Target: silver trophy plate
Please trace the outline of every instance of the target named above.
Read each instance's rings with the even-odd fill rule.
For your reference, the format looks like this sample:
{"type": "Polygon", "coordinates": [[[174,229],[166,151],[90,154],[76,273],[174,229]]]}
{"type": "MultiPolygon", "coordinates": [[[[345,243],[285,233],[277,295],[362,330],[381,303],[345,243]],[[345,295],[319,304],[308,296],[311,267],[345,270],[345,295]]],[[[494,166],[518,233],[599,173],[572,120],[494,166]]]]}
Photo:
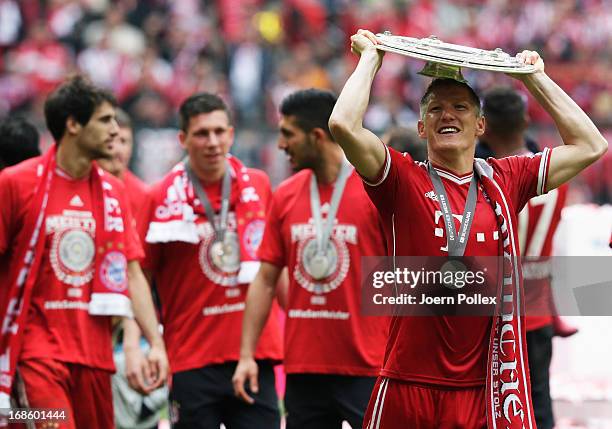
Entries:
{"type": "Polygon", "coordinates": [[[379,42],[378,49],[432,62],[455,66],[506,73],[526,74],[535,73],[535,66],[520,63],[517,59],[499,48],[492,50],[487,50],[446,43],[434,36],[420,39],[404,36],[396,36],[388,32],[376,34],[379,42]]]}

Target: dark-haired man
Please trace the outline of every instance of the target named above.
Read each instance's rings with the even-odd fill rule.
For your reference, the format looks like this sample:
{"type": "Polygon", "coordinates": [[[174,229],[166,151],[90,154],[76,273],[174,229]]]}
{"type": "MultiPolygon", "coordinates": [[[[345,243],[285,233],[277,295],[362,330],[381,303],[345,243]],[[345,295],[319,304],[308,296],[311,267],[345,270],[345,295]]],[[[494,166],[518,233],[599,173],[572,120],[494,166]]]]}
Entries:
{"type": "Polygon", "coordinates": [[[388,325],[387,317],[365,317],[360,314],[361,278],[361,257],[379,255],[385,252],[383,236],[376,211],[365,193],[358,177],[331,136],[327,124],[337,97],[328,91],[311,89],[294,92],[281,102],[278,147],[286,152],[295,174],[280,185],[273,196],[260,253],[262,265],[249,290],[244,319],[240,361],[234,377],[234,387],[237,395],[246,401],[253,401],[243,386],[248,381],[252,389],[257,385],[258,368],[253,355],[275,294],[277,281],[283,267],[288,267],[289,283],[286,310],[284,367],[287,374],[285,402],[288,429],[342,428],[342,421],[348,421],[353,428],[361,427],[368,399],[381,364],[388,325]]]}
{"type": "Polygon", "coordinates": [[[522,280],[518,266],[519,250],[516,216],[529,199],[557,188],[603,155],[607,149],[607,143],[587,115],[545,74],[543,61],[536,52],[524,51],[518,55],[519,61],[535,66],[535,73],[518,77],[554,119],[565,145],[535,155],[510,157],[486,162],[474,158],[475,140],[485,132],[485,119],[482,115],[478,97],[466,83],[451,79],[434,79],[421,100],[418,130],[420,136],[427,139],[429,163],[419,163],[384,146],[376,136],[361,126],[373,81],[384,54],[376,49],[377,39],[373,33],[360,29],[351,39],[353,52],[360,56],[359,63],[345,85],[330,120],[330,129],[366,183],[366,189],[383,219],[391,256],[435,256],[439,257],[496,256],[499,264],[497,287],[498,304],[494,317],[393,317],[383,368],[370,402],[365,428],[482,428],[486,427],[535,428],[530,398],[522,305],[522,280]]]}
{"type": "Polygon", "coordinates": [[[142,257],[142,248],[134,229],[123,186],[117,179],[107,174],[92,161],[110,156],[118,129],[115,117],[113,96],[77,76],[58,87],[45,101],[45,119],[57,144],[45,154],[4,170],[0,176],[0,256],[10,258],[11,270],[2,281],[7,297],[2,309],[2,329],[0,333],[0,351],[2,355],[0,397],[3,407],[8,407],[8,396],[17,367],[24,385],[18,387],[29,407],[62,409],[66,420],[58,422],[57,428],[110,428],[114,426],[110,376],[114,369],[111,344],[111,316],[135,316],[151,346],[148,373],[154,375],[148,381],[151,388],[163,383],[167,370],[167,360],[162,339],[157,330],[157,323],[148,286],[137,260],[142,257]]]}
{"type": "Polygon", "coordinates": [[[267,327],[255,355],[263,369],[263,379],[253,407],[234,398],[231,380],[239,356],[240,332],[247,289],[259,266],[257,252],[263,232],[265,214],[270,194],[269,180],[262,171],[248,168],[228,153],[234,140],[234,132],[228,107],[217,95],[200,93],[188,98],[179,109],[180,130],[178,137],[188,156],[151,190],[153,205],[147,237],[147,257],[145,265],[155,279],[160,300],[164,333],[173,376],[170,397],[173,428],[218,428],[222,422],[228,429],[263,429],[279,427],[280,422],[273,367],[282,357],[278,321],[274,316],[267,327]]]}
{"type": "Polygon", "coordinates": [[[19,163],[27,159],[40,155],[39,144],[39,134],[36,128],[30,123],[23,118],[18,116],[8,116],[0,121],[0,170],[19,163]]]}

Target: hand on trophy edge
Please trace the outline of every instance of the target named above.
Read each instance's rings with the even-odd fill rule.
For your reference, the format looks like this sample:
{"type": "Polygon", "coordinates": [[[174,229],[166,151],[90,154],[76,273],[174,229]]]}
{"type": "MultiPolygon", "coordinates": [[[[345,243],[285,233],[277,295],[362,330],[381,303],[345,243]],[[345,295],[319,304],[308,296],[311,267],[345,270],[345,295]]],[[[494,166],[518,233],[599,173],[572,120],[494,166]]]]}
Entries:
{"type": "Polygon", "coordinates": [[[361,56],[362,53],[370,49],[373,52],[377,51],[376,47],[379,43],[379,42],[375,34],[368,30],[360,29],[350,38],[351,42],[351,51],[358,56],[361,56]]]}
{"type": "Polygon", "coordinates": [[[539,53],[535,51],[524,50],[521,52],[516,54],[517,61],[521,64],[534,66],[535,70],[531,73],[526,74],[510,73],[505,73],[514,78],[524,82],[529,79],[540,73],[544,74],[544,62],[539,53]]]}

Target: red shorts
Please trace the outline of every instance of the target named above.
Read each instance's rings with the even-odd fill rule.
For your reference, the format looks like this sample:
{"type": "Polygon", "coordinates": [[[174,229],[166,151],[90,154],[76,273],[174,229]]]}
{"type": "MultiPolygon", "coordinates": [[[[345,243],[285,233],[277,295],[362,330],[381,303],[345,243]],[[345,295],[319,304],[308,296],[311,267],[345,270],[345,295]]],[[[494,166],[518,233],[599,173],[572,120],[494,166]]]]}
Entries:
{"type": "Polygon", "coordinates": [[[363,429],[486,429],[486,412],[485,387],[453,389],[436,388],[431,386],[423,386],[384,377],[379,377],[373,390],[364,420],[363,429]]]}
{"type": "MultiPolygon", "coordinates": [[[[32,359],[19,362],[18,367],[25,389],[26,396],[29,408],[50,408],[66,410],[67,419],[56,426],[49,426],[59,429],[74,429],[78,428],[99,429],[114,429],[114,420],[111,383],[111,374],[107,371],[74,364],[66,363],[50,359],[32,359]]],[[[41,428],[45,427],[42,421],[38,421],[36,427],[41,428]]]]}

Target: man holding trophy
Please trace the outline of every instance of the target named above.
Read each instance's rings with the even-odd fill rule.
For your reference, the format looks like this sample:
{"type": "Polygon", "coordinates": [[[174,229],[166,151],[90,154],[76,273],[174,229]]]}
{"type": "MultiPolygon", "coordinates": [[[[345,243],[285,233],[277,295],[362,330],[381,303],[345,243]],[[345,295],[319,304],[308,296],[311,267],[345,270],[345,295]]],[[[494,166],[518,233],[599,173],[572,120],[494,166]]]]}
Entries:
{"type": "MultiPolygon", "coordinates": [[[[390,256],[434,256],[443,257],[486,256],[499,257],[496,309],[493,316],[393,317],[382,370],[372,394],[364,423],[365,428],[535,428],[530,392],[524,329],[523,299],[516,222],[517,215],[530,198],[547,192],[568,181],[607,152],[607,143],[587,115],[544,73],[544,63],[537,52],[523,51],[514,59],[511,67],[498,67],[502,51],[491,52],[490,59],[476,49],[466,61],[452,64],[507,72],[521,81],[554,120],[565,145],[538,154],[485,161],[474,157],[475,143],[485,130],[486,122],[481,110],[479,98],[456,70],[446,67],[433,67],[433,79],[420,103],[419,136],[427,140],[429,162],[421,163],[384,146],[379,139],[362,125],[374,78],[383,60],[383,50],[402,53],[402,47],[389,47],[384,37],[360,29],[351,39],[351,50],[361,58],[355,70],[346,83],[330,118],[330,131],[364,180],[366,189],[382,218],[390,256]]],[[[438,61],[428,48],[408,46],[417,58],[438,61]]],[[[447,45],[452,58],[461,47],[447,45]]],[[[433,38],[430,45],[445,45],[433,38]]]]}

